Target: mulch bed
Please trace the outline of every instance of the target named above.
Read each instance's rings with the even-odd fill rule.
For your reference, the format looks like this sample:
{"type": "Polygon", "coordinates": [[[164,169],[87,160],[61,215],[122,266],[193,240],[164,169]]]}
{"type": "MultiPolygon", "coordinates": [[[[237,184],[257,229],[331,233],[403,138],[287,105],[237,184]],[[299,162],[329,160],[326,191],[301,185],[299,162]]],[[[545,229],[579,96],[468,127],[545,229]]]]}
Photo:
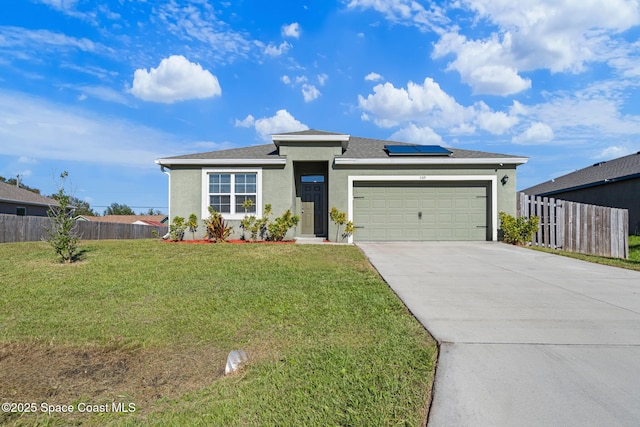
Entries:
{"type": "MultiPolygon", "coordinates": [[[[258,241],[254,241],[235,239],[231,239],[233,240],[228,240],[223,243],[238,244],[295,244],[295,240],[275,241],[266,241],[262,240],[258,241]]],[[[185,240],[179,241],[163,240],[164,242],[169,243],[194,244],[211,244],[216,242],[207,240],[185,240]]]]}

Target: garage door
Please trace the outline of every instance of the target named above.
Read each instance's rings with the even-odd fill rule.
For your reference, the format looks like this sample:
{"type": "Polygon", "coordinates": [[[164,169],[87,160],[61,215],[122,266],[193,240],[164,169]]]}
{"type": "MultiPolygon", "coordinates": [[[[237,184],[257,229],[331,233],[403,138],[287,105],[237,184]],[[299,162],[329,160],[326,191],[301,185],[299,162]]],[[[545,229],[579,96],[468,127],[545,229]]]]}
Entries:
{"type": "Polygon", "coordinates": [[[419,241],[442,240],[489,240],[487,214],[489,189],[488,184],[475,182],[464,183],[458,182],[439,182],[435,183],[413,182],[354,182],[354,195],[353,206],[354,210],[353,221],[356,228],[354,235],[354,241],[405,241],[410,240],[419,241]]]}

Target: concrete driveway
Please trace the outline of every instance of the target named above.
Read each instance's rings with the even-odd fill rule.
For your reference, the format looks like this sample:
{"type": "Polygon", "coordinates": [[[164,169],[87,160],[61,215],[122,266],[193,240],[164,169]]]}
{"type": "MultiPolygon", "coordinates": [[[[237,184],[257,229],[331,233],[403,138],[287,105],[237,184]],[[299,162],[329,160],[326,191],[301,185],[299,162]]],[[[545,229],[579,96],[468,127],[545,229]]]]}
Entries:
{"type": "Polygon", "coordinates": [[[358,245],[397,294],[441,345],[428,426],[640,426],[640,272],[598,265],[493,242],[421,242],[417,243],[366,243],[358,245]]]}

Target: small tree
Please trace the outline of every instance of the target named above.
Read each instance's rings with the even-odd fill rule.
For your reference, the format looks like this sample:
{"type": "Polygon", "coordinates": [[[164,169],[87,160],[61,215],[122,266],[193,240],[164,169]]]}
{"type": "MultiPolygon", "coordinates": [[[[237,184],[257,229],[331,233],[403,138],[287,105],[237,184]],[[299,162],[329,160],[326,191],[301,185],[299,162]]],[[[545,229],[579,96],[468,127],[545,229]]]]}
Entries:
{"type": "Polygon", "coordinates": [[[195,241],[195,232],[197,231],[198,225],[198,219],[195,213],[190,214],[190,215],[186,225],[191,233],[192,233],[192,237],[195,241]]]}
{"type": "Polygon", "coordinates": [[[336,207],[332,207],[330,211],[330,218],[336,225],[336,242],[338,241],[338,237],[341,225],[345,225],[344,231],[342,235],[343,239],[353,234],[355,230],[355,228],[352,221],[347,221],[347,216],[346,212],[340,212],[336,207]]]}
{"type": "Polygon", "coordinates": [[[69,173],[65,171],[60,174],[61,182],[57,193],[51,197],[58,202],[58,206],[50,206],[47,214],[51,221],[51,227],[46,229],[48,237],[47,240],[63,263],[71,263],[75,261],[78,251],[78,246],[79,238],[76,231],[76,225],[73,216],[73,210],[70,203],[71,199],[70,195],[66,194],[64,187],[65,181],[69,173]]]}
{"type": "MultiPolygon", "coordinates": [[[[240,225],[243,230],[243,237],[244,235],[244,231],[249,231],[251,237],[251,241],[255,242],[259,236],[265,238],[267,231],[267,227],[269,223],[269,216],[271,213],[271,205],[266,203],[263,213],[263,217],[259,219],[254,215],[245,215],[240,225]]],[[[249,199],[242,204],[245,209],[245,213],[253,205],[253,201],[249,199]]]]}

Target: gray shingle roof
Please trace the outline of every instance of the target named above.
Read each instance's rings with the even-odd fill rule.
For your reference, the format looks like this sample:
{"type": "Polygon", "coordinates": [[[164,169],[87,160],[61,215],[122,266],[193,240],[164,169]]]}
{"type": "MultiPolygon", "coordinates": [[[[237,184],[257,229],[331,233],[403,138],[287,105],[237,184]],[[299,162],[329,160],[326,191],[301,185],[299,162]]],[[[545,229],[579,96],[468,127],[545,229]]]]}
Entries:
{"type": "Polygon", "coordinates": [[[19,187],[2,182],[0,182],[0,201],[4,201],[29,204],[32,205],[52,206],[57,206],[58,202],[51,198],[40,195],[19,187]]]}
{"type": "Polygon", "coordinates": [[[640,178],[640,152],[605,162],[599,162],[593,165],[554,179],[523,190],[526,194],[533,195],[544,195],[561,191],[589,186],[602,185],[632,178],[640,178]]]}
{"type": "MultiPolygon", "coordinates": [[[[262,159],[281,158],[276,147],[272,144],[260,145],[201,153],[192,154],[169,157],[164,159],[262,159]]],[[[349,140],[348,148],[342,155],[343,158],[360,158],[364,159],[369,158],[387,158],[389,157],[384,149],[384,145],[416,145],[408,143],[351,136],[349,140]]],[[[522,156],[517,156],[502,154],[452,148],[447,147],[452,153],[451,158],[495,158],[497,159],[522,158],[522,156]]],[[[340,135],[342,134],[315,130],[304,130],[306,131],[293,132],[282,134],[285,135],[340,135]]]]}

